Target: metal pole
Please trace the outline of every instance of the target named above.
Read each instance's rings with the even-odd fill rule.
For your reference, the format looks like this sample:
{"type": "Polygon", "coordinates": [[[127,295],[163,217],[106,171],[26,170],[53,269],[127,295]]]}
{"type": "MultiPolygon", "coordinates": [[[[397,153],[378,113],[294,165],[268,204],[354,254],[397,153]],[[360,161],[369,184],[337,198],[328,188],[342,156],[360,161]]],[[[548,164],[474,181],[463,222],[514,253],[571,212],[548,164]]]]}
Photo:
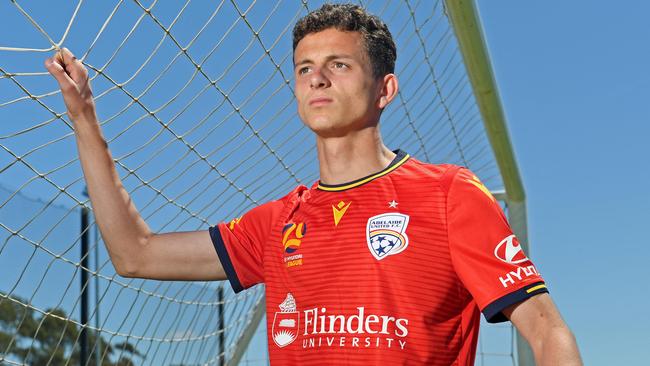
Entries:
{"type": "MultiPolygon", "coordinates": [[[[96,338],[95,345],[96,343],[95,358],[95,362],[96,366],[101,366],[101,360],[100,356],[101,352],[101,343],[100,322],[99,291],[100,293],[99,282],[99,276],[95,274],[95,329],[96,338]]],[[[98,228],[95,219],[94,234],[94,246],[95,244],[94,253],[94,267],[96,274],[99,270],[99,251],[98,228]]]]}
{"type": "Polygon", "coordinates": [[[525,200],[525,194],[511,142],[509,136],[505,115],[501,102],[482,29],[477,9],[473,0],[445,0],[445,7],[455,33],[477,104],[481,113],[488,138],[491,144],[500,171],[503,179],[508,199],[520,202],[525,200]]]}
{"type": "Polygon", "coordinates": [[[251,317],[250,318],[238,340],[234,342],[235,348],[232,356],[227,363],[230,366],[234,366],[238,365],[250,342],[254,335],[256,330],[264,316],[265,312],[265,297],[263,294],[254,306],[251,317]]]}
{"type": "Polygon", "coordinates": [[[219,349],[220,352],[219,357],[219,366],[225,366],[225,333],[224,308],[224,302],[223,283],[218,289],[218,307],[219,329],[220,332],[218,337],[219,349]]]}
{"type": "MultiPolygon", "coordinates": [[[[88,282],[87,278],[88,274],[86,269],[88,268],[88,248],[89,228],[88,221],[89,212],[88,208],[84,206],[81,211],[81,240],[80,275],[81,281],[80,300],[81,298],[80,317],[81,328],[80,335],[80,355],[79,360],[81,366],[87,365],[88,356],[86,327],[88,322],[88,297],[87,286],[88,282]]],[[[85,197],[88,197],[87,190],[85,187],[83,193],[85,197]]]]}

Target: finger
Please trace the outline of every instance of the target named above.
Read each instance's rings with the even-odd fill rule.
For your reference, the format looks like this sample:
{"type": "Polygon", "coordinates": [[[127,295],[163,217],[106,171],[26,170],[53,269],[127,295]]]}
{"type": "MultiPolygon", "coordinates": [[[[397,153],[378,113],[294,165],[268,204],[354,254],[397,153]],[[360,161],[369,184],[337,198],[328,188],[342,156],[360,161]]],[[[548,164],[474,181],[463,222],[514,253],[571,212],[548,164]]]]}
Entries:
{"type": "Polygon", "coordinates": [[[75,82],[81,86],[86,83],[88,74],[87,70],[81,62],[75,56],[70,50],[64,47],[60,51],[61,58],[63,61],[64,67],[66,71],[75,82]]]}
{"type": "Polygon", "coordinates": [[[60,49],[59,48],[55,54],[54,58],[59,64],[64,65],[64,61],[62,53],[60,49]]]}
{"type": "Polygon", "coordinates": [[[63,65],[56,55],[52,57],[45,60],[45,66],[48,71],[57,81],[61,89],[64,90],[75,86],[75,83],[66,72],[63,65]]]}

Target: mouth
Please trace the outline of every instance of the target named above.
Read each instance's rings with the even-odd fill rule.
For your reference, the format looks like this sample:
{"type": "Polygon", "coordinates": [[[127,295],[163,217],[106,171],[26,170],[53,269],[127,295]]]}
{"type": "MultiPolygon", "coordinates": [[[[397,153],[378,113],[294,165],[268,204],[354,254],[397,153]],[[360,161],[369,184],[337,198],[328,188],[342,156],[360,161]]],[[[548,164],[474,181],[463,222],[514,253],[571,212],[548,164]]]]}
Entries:
{"type": "Polygon", "coordinates": [[[313,107],[323,106],[328,104],[332,102],[333,101],[331,98],[323,97],[318,97],[313,99],[312,98],[309,102],[309,105],[313,107]]]}

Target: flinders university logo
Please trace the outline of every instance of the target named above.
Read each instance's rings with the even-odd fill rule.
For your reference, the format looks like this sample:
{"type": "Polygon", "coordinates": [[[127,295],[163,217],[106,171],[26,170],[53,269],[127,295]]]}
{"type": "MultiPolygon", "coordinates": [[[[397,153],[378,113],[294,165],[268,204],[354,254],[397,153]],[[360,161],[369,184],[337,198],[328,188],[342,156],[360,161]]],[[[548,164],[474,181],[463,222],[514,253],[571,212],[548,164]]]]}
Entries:
{"type": "Polygon", "coordinates": [[[275,344],[281,348],[293,344],[300,336],[303,348],[342,348],[346,347],[361,348],[376,348],[404,350],[407,344],[409,319],[393,314],[377,314],[363,306],[356,306],[353,311],[329,312],[326,306],[315,306],[298,312],[296,301],[289,292],[284,301],[279,305],[280,311],[275,313],[270,333],[275,344]]]}
{"type": "Polygon", "coordinates": [[[371,253],[378,261],[392,255],[397,254],[405,250],[408,245],[408,237],[405,232],[409,221],[409,216],[404,214],[396,213],[386,213],[369,218],[367,225],[367,242],[371,253]]]}
{"type": "Polygon", "coordinates": [[[297,337],[299,331],[300,315],[297,309],[295,300],[291,293],[288,293],[286,298],[279,306],[281,311],[275,313],[272,329],[272,337],[276,345],[280,347],[284,347],[292,343],[297,337]]]}

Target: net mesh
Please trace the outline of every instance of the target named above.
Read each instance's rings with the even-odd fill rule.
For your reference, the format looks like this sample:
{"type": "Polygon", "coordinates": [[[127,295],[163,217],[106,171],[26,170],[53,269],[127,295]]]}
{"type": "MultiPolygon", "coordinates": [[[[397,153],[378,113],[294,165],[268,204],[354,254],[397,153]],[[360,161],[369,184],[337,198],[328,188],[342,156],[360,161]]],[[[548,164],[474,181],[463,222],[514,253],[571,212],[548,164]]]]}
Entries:
{"type": "MultiPolygon", "coordinates": [[[[0,361],[9,364],[79,364],[81,329],[87,329],[91,353],[87,364],[115,365],[120,364],[217,364],[231,358],[257,304],[263,299],[263,285],[234,296],[227,283],[160,282],[117,277],[91,218],[88,228],[79,229],[81,210],[92,208],[86,195],[72,128],[55,81],[44,71],[43,60],[59,47],[69,47],[90,71],[100,123],[123,182],[148,225],[156,232],[203,230],[218,222],[236,217],[257,205],[285,194],[298,184],[311,185],[319,176],[312,133],[301,124],[295,109],[292,75],[291,28],[297,19],[322,4],[318,1],[212,1],[158,2],[132,1],[42,3],[14,1],[0,3],[0,123],[0,270],[0,361]],[[88,273],[89,323],[80,324],[81,272],[88,273]],[[83,267],[79,249],[84,230],[90,234],[90,247],[83,267]]],[[[388,23],[398,47],[397,74],[400,79],[400,94],[382,115],[383,138],[389,147],[403,149],[422,161],[457,163],[471,168],[493,190],[503,186],[442,1],[380,0],[360,3],[388,23]]],[[[482,336],[477,364],[514,364],[511,327],[487,327],[482,334],[495,334],[496,346],[482,336]]],[[[263,321],[241,363],[268,364],[263,321]]]]}

